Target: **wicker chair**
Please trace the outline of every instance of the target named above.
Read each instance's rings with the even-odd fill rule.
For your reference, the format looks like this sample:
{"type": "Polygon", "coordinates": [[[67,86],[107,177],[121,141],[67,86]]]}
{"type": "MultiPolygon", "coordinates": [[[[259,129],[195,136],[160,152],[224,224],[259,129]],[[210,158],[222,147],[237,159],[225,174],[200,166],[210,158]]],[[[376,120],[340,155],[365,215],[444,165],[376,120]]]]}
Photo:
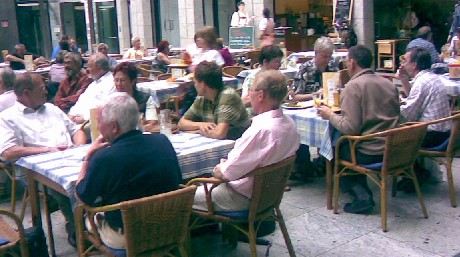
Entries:
{"type": "Polygon", "coordinates": [[[27,242],[25,235],[24,228],[20,219],[13,213],[4,210],[0,210],[0,237],[4,238],[10,241],[10,242],[4,245],[0,246],[0,255],[3,256],[3,254],[10,255],[14,257],[28,257],[27,242]],[[13,220],[17,228],[14,228],[1,217],[5,216],[13,220]],[[16,255],[18,254],[12,249],[19,245],[20,255],[16,255]]]}
{"type": "Polygon", "coordinates": [[[11,181],[11,212],[15,213],[16,197],[16,178],[15,171],[13,167],[13,166],[8,165],[3,162],[0,161],[0,171],[6,172],[5,173],[11,181]]]}
{"type": "Polygon", "coordinates": [[[137,81],[138,83],[149,82],[154,81],[154,80],[147,77],[137,77],[137,81]]]}
{"type": "Polygon", "coordinates": [[[157,80],[166,80],[172,77],[172,74],[171,73],[167,73],[165,74],[161,74],[157,76],[157,80]]]}
{"type": "Polygon", "coordinates": [[[124,232],[126,243],[126,256],[130,257],[145,256],[172,256],[171,251],[175,249],[179,250],[181,256],[188,256],[186,248],[188,237],[188,225],[192,208],[196,186],[191,186],[170,192],[143,198],[123,202],[107,206],[99,207],[91,207],[80,205],[75,210],[79,256],[85,256],[90,255],[95,247],[109,256],[115,256],[114,252],[103,244],[97,231],[94,222],[94,215],[98,212],[103,212],[117,210],[121,210],[123,220],[124,232]],[[88,217],[95,233],[84,230],[84,216],[85,212],[88,217]],[[85,239],[91,242],[92,246],[85,248],[85,239]]]}
{"type": "Polygon", "coordinates": [[[250,60],[249,65],[251,68],[253,67],[255,63],[259,62],[259,59],[261,52],[260,50],[254,50],[246,53],[246,59],[249,60],[250,60]]]}
{"type": "Polygon", "coordinates": [[[440,157],[444,159],[438,159],[446,168],[447,172],[447,176],[449,188],[450,199],[452,208],[457,206],[457,204],[455,192],[453,180],[452,167],[453,158],[459,155],[460,151],[460,139],[459,135],[460,127],[460,114],[455,114],[455,115],[445,118],[433,121],[428,123],[429,124],[438,123],[448,121],[453,121],[450,138],[440,145],[435,147],[429,148],[422,148],[419,152],[422,157],[436,158],[440,157]]]}
{"type": "Polygon", "coordinates": [[[387,232],[387,211],[386,198],[387,176],[403,176],[413,180],[424,217],[428,218],[423,198],[413,168],[419,150],[427,129],[427,123],[421,123],[388,130],[364,136],[353,136],[347,135],[343,136],[337,141],[335,149],[334,188],[334,213],[338,213],[339,182],[340,177],[349,175],[364,174],[374,183],[379,186],[380,190],[381,220],[382,231],[387,232]],[[357,162],[356,152],[358,144],[364,141],[373,140],[377,139],[385,140],[385,145],[383,158],[383,162],[379,163],[364,165],[357,162]],[[340,144],[346,141],[349,142],[352,158],[351,162],[346,160],[340,159],[339,152],[340,144]]]}
{"type": "MultiPolygon", "coordinates": [[[[196,218],[191,225],[192,228],[196,228],[222,222],[229,225],[225,228],[235,228],[248,236],[249,240],[251,255],[253,257],[257,256],[256,247],[256,236],[258,228],[254,226],[256,221],[274,219],[278,222],[286,243],[290,256],[294,257],[295,253],[282,215],[279,206],[283,196],[284,190],[294,164],[295,155],[277,163],[264,167],[255,169],[245,176],[254,178],[253,189],[249,211],[235,212],[219,212],[213,210],[212,199],[212,191],[218,184],[225,183],[222,180],[214,178],[199,178],[191,180],[187,185],[191,185],[197,183],[204,183],[205,187],[208,211],[203,211],[193,210],[193,213],[196,218]],[[249,228],[242,227],[244,223],[249,223],[249,228]],[[209,190],[206,190],[208,184],[214,184],[209,190]]],[[[237,243],[237,234],[235,229],[224,231],[223,235],[224,239],[228,239],[234,247],[237,243]]]]}
{"type": "Polygon", "coordinates": [[[137,68],[139,72],[142,76],[142,77],[146,77],[152,79],[153,79],[157,77],[161,74],[161,72],[152,70],[151,69],[147,69],[147,65],[141,66],[142,64],[137,67],[137,68]]]}
{"type": "Polygon", "coordinates": [[[223,72],[223,76],[227,77],[236,78],[241,71],[244,70],[248,70],[248,68],[241,66],[225,66],[227,67],[223,67],[222,72],[223,72]]]}

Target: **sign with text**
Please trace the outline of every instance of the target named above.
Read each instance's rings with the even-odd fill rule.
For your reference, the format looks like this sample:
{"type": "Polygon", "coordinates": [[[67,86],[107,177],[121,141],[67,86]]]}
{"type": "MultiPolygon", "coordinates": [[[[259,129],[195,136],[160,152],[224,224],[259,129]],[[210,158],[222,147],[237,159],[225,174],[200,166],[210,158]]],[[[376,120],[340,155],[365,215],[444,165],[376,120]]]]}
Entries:
{"type": "Polygon", "coordinates": [[[242,49],[248,46],[254,46],[254,27],[252,26],[249,26],[245,27],[230,27],[229,30],[229,48],[232,49],[242,49]]]}
{"type": "Polygon", "coordinates": [[[340,24],[341,24],[346,21],[350,21],[352,17],[351,18],[353,6],[353,0],[334,0],[334,24],[338,22],[340,24]]]}

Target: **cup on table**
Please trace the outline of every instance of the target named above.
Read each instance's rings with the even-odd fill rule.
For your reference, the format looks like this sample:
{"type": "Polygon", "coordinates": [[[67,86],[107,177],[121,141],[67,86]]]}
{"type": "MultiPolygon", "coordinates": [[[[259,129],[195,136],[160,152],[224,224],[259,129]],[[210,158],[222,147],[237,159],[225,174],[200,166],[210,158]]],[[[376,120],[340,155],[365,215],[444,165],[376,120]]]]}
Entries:
{"type": "Polygon", "coordinates": [[[322,94],[320,93],[314,93],[312,94],[313,100],[313,106],[317,108],[321,106],[322,102],[322,94]]]}
{"type": "Polygon", "coordinates": [[[165,135],[168,137],[172,135],[171,115],[171,110],[167,109],[162,109],[164,110],[160,110],[159,120],[160,122],[160,133],[165,135]]]}

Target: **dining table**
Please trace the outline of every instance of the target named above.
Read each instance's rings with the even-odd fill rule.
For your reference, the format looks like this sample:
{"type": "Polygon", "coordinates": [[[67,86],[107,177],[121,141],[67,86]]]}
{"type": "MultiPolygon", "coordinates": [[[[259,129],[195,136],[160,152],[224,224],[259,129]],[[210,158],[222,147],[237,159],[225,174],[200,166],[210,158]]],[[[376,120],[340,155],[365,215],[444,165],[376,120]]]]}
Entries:
{"type": "Polygon", "coordinates": [[[51,66],[46,66],[48,67],[38,68],[35,70],[33,70],[29,71],[25,69],[15,70],[14,71],[14,72],[16,75],[21,74],[27,72],[38,74],[42,74],[49,73],[51,68],[51,66]]]}
{"type": "Polygon", "coordinates": [[[9,64],[4,62],[0,62],[0,68],[10,67],[9,66],[9,64]]]}
{"type": "MultiPolygon", "coordinates": [[[[290,54],[287,58],[288,63],[291,62],[297,62],[297,59],[300,57],[304,57],[314,58],[315,56],[315,52],[313,51],[308,51],[304,52],[295,52],[290,54]]],[[[332,59],[333,59],[336,65],[338,65],[340,61],[345,59],[347,57],[348,53],[349,52],[335,51],[334,51],[332,55],[332,59]]]]}
{"type": "MultiPolygon", "coordinates": [[[[169,82],[166,80],[155,80],[157,81],[144,82],[136,84],[136,89],[142,92],[149,94],[160,103],[164,103],[171,96],[176,95],[181,95],[187,92],[188,88],[194,83],[190,80],[184,81],[169,82]]],[[[237,78],[222,77],[225,86],[229,86],[235,89],[239,88],[239,82],[237,78]]]]}
{"type": "MultiPolygon", "coordinates": [[[[279,69],[279,70],[282,74],[286,76],[287,79],[293,79],[299,70],[298,67],[300,67],[296,65],[296,67],[294,67],[288,66],[287,68],[283,69],[279,69]]],[[[250,69],[246,70],[242,70],[237,76],[238,78],[242,78],[243,79],[256,70],[257,69],[250,69]]]]}
{"type": "MultiPolygon", "coordinates": [[[[31,208],[32,225],[41,227],[42,225],[37,185],[38,181],[48,188],[49,188],[68,196],[74,205],[76,202],[74,196],[75,188],[75,184],[80,172],[84,157],[90,146],[89,144],[69,148],[63,151],[58,151],[23,157],[18,160],[15,165],[22,168],[26,174],[30,204],[31,208]]],[[[220,162],[221,158],[226,158],[231,149],[233,148],[235,141],[231,140],[222,140],[207,138],[198,134],[180,132],[168,136],[169,139],[176,152],[183,179],[185,180],[204,175],[211,174],[215,166],[220,162]]],[[[52,236],[49,237],[51,251],[54,252],[54,241],[52,236]]]]}
{"type": "Polygon", "coordinates": [[[326,175],[327,197],[326,203],[327,209],[332,210],[332,166],[331,161],[334,155],[333,148],[333,134],[336,130],[330,125],[328,120],[323,119],[317,115],[317,108],[313,107],[313,100],[301,102],[300,108],[290,107],[285,104],[282,105],[283,113],[293,119],[296,125],[300,138],[300,143],[312,147],[319,148],[319,154],[326,158],[326,175]]]}

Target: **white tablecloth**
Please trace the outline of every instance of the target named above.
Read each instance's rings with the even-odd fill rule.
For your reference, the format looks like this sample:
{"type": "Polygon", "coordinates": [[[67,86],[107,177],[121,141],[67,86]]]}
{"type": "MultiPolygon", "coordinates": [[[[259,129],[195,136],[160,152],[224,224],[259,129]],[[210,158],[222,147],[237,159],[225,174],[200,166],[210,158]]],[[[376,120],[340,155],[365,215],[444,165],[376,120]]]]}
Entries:
{"type": "MultiPolygon", "coordinates": [[[[280,69],[279,71],[289,79],[293,79],[296,74],[298,71],[298,67],[295,68],[289,67],[285,69],[280,69]]],[[[246,78],[250,73],[254,71],[254,69],[249,69],[251,70],[242,70],[237,76],[237,77],[246,78]]]]}
{"type": "MultiPolygon", "coordinates": [[[[182,133],[171,135],[170,139],[176,151],[183,179],[187,179],[209,173],[212,173],[213,168],[219,163],[221,158],[225,158],[234,145],[234,140],[221,140],[206,138],[198,134],[182,133]]],[[[78,147],[70,148],[62,152],[54,152],[36,155],[20,158],[16,163],[16,165],[32,170],[44,176],[61,185],[69,193],[78,177],[82,164],[82,159],[85,155],[90,145],[84,145],[78,147]]]]}
{"type": "MultiPolygon", "coordinates": [[[[51,66],[47,66],[49,67],[39,68],[33,71],[27,71],[31,73],[41,74],[45,73],[49,73],[51,66]]],[[[27,72],[25,69],[20,69],[22,70],[14,70],[14,72],[16,75],[21,74],[27,72]]]]}

